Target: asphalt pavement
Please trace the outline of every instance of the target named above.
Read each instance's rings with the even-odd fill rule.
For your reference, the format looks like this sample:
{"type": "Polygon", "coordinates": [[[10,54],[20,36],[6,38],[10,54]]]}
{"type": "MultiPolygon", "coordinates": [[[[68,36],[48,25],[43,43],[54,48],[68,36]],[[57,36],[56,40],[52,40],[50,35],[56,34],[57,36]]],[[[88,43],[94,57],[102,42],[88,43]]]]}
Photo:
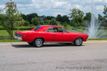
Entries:
{"type": "Polygon", "coordinates": [[[89,41],[84,43],[83,46],[74,46],[70,44],[58,44],[54,43],[50,44],[51,43],[46,44],[42,47],[41,48],[37,48],[30,46],[26,43],[22,42],[9,43],[5,43],[1,42],[0,45],[0,71],[107,71],[107,41],[102,41],[102,40],[100,41],[89,41]]]}

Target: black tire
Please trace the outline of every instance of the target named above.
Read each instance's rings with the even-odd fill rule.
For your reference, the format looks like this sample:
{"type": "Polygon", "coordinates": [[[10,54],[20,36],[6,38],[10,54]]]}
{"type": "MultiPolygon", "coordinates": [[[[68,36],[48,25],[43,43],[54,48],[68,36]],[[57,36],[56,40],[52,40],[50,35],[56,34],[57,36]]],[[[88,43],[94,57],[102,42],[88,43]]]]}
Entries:
{"type": "Polygon", "coordinates": [[[38,47],[42,47],[44,42],[43,39],[39,38],[35,39],[33,42],[34,46],[38,47]]]}
{"type": "Polygon", "coordinates": [[[31,45],[29,46],[34,46],[33,42],[31,42],[27,44],[31,45]]]}
{"type": "Polygon", "coordinates": [[[82,38],[77,38],[74,42],[73,44],[76,46],[82,46],[83,42],[82,38]]]}

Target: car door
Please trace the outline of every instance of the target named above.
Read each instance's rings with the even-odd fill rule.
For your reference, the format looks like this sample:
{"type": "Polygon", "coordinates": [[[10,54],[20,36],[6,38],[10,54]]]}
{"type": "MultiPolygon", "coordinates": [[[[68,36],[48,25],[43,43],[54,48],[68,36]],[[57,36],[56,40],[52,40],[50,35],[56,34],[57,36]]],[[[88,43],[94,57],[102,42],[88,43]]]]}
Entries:
{"type": "Polygon", "coordinates": [[[54,34],[55,32],[54,37],[54,41],[57,42],[62,42],[63,40],[63,32],[61,28],[59,27],[55,27],[53,28],[54,30],[54,34]]]}
{"type": "Polygon", "coordinates": [[[45,36],[45,40],[48,42],[52,42],[56,40],[54,39],[55,37],[55,33],[53,29],[54,28],[48,28],[48,29],[44,35],[45,36]]]}
{"type": "Polygon", "coordinates": [[[67,31],[63,28],[59,28],[59,32],[63,32],[62,33],[61,37],[62,36],[61,40],[63,41],[61,42],[71,42],[71,41],[73,37],[71,33],[67,31]]]}
{"type": "Polygon", "coordinates": [[[69,32],[63,32],[63,41],[67,42],[71,42],[73,38],[73,35],[69,32]]]}
{"type": "Polygon", "coordinates": [[[63,42],[69,39],[67,38],[63,35],[67,35],[62,31],[64,30],[60,27],[52,27],[54,28],[49,28],[47,31],[46,35],[45,36],[45,40],[51,42],[63,42]]]}

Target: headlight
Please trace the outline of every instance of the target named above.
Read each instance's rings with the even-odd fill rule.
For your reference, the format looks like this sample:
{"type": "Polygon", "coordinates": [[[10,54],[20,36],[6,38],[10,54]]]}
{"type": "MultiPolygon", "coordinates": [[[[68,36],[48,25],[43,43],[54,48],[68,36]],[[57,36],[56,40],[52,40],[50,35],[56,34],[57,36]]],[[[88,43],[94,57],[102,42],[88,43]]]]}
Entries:
{"type": "Polygon", "coordinates": [[[15,33],[15,36],[20,37],[21,37],[21,34],[19,34],[15,33]]]}
{"type": "Polygon", "coordinates": [[[15,33],[15,37],[14,35],[15,39],[22,40],[22,38],[21,34],[15,33]]]}

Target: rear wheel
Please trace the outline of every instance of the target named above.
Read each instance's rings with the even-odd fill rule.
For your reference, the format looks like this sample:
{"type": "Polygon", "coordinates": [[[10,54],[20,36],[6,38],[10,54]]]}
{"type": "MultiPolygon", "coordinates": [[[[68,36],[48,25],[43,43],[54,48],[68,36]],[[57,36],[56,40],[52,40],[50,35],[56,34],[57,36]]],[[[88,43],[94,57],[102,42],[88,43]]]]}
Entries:
{"type": "Polygon", "coordinates": [[[44,43],[43,39],[39,38],[35,40],[34,40],[33,44],[37,47],[42,47],[43,45],[43,41],[44,43]]]}
{"type": "Polygon", "coordinates": [[[82,38],[78,38],[74,41],[74,45],[77,46],[81,46],[83,42],[82,38]]]}

